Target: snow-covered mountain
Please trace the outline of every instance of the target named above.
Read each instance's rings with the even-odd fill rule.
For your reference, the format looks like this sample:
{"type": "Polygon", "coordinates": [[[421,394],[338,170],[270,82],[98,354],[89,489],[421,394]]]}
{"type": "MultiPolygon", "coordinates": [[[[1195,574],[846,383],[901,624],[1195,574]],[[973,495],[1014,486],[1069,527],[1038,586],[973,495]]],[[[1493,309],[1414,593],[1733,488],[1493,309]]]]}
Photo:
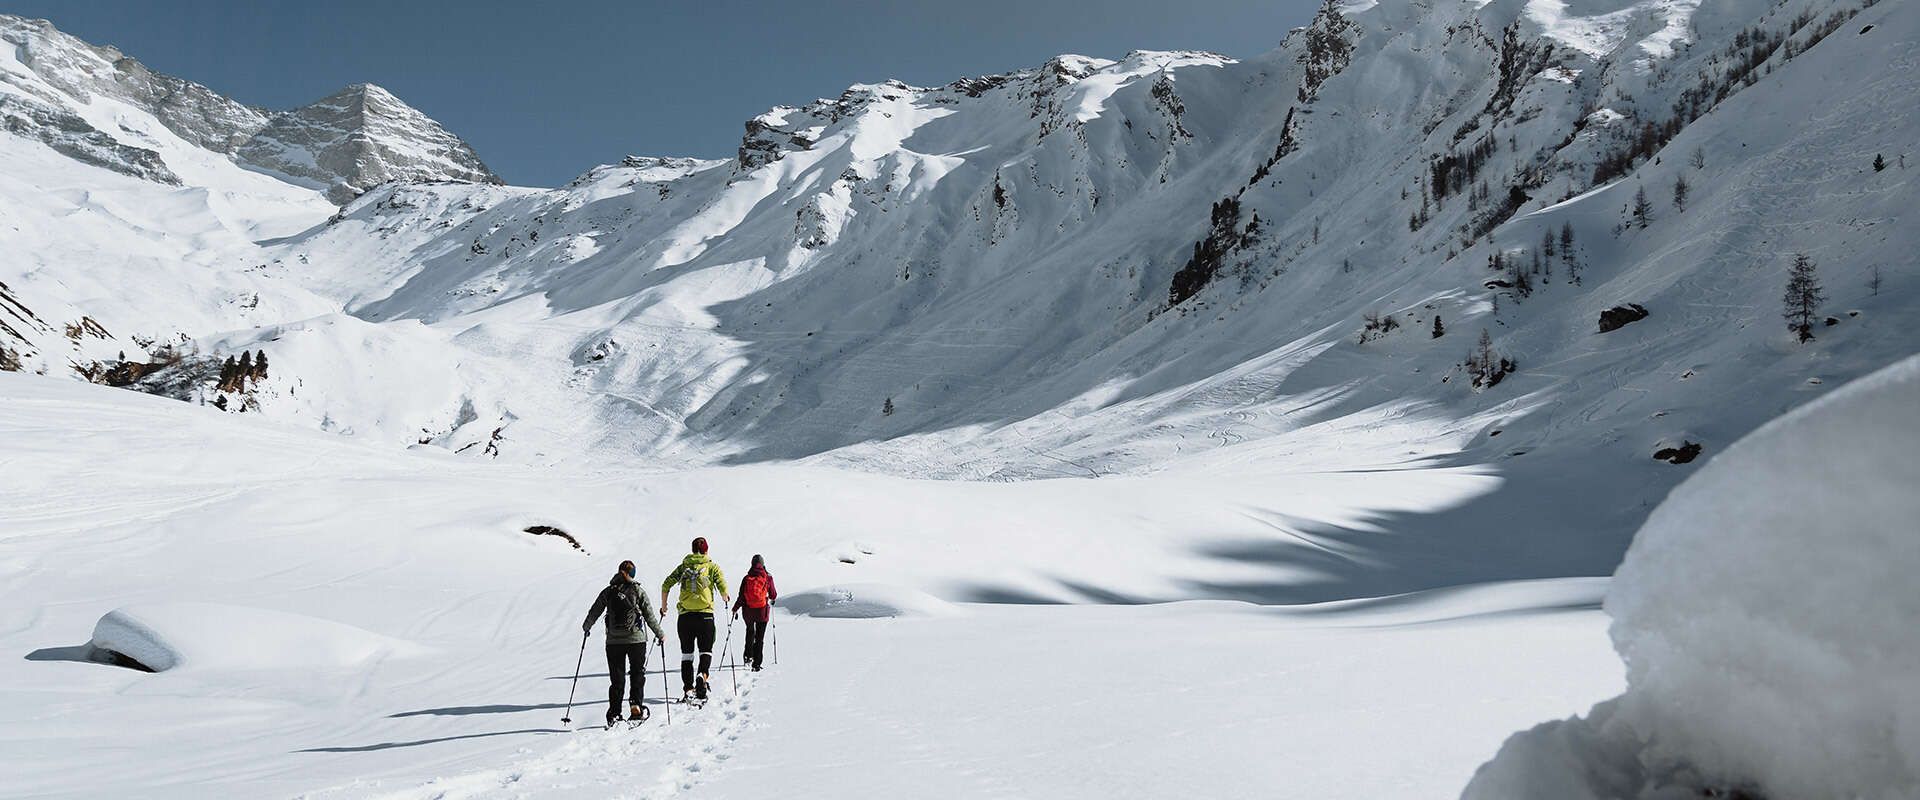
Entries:
{"type": "MultiPolygon", "coordinates": [[[[199,177],[181,188],[114,182],[10,136],[5,155],[46,170],[9,195],[45,229],[122,191],[193,206],[162,220],[111,214],[82,251],[39,248],[34,269],[0,279],[43,326],[22,362],[383,441],[523,461],[672,466],[799,459],[916,476],[1005,479],[1149,472],[1180,462],[1405,468],[1441,460],[1498,472],[1503,488],[1444,516],[1411,520],[1423,550],[1456,565],[1400,588],[1481,577],[1596,573],[1611,567],[1650,505],[1701,458],[1783,410],[1915,349],[1910,174],[1904,167],[1916,96],[1911,8],[1852,0],[1427,3],[1330,4],[1271,53],[1244,61],[1198,52],[1134,52],[1116,61],[1064,55],[1037,68],[922,88],[886,81],[750,119],[734,160],[627,158],[552,190],[465,183],[388,182],[326,217],[303,205],[267,236],[246,203],[199,177]],[[120,268],[82,254],[120,241],[135,264],[153,233],[185,221],[226,233],[185,246],[173,304],[79,288],[120,268]],[[1779,313],[1793,254],[1814,259],[1826,292],[1809,343],[1796,342],[1779,313]],[[47,189],[70,179],[100,184],[79,201],[47,189]],[[1556,531],[1552,547],[1529,544],[1537,530],[1556,531]],[[1547,503],[1566,482],[1590,488],[1547,503]],[[1329,429],[1349,444],[1325,450],[1329,429]]],[[[344,117],[420,121],[368,87],[275,119],[236,150],[245,159],[270,132],[290,153],[331,153],[344,117]]],[[[396,122],[404,140],[458,144],[434,125],[396,122]]],[[[451,155],[435,170],[485,180],[483,169],[451,155]]]]}
{"type": "Polygon", "coordinates": [[[381,87],[357,83],[309,105],[276,115],[235,152],[242,163],[301,181],[313,182],[327,189],[329,198],[342,204],[380,183],[449,180],[497,184],[501,183],[467,144],[381,87]]]}
{"type": "Polygon", "coordinates": [[[847,797],[1227,794],[1325,797],[1536,796],[1912,797],[1910,630],[1920,556],[1907,532],[1920,290],[1912,151],[1920,125],[1920,4],[1853,0],[1366,0],[1331,4],[1258,58],[1144,50],[920,87],[887,80],[752,117],[727,160],[631,156],[556,188],[500,186],[458,138],[366,85],[290,113],[254,110],[28,20],[0,19],[0,372],[0,397],[0,648],[0,708],[0,785],[24,795],[426,797],[825,794],[847,797]],[[702,535],[729,569],[762,552],[784,586],[773,677],[745,674],[711,708],[636,731],[579,737],[569,665],[592,662],[575,623],[618,557],[660,574],[702,535]],[[1627,672],[1607,651],[1599,600],[1626,555],[1608,602],[1627,672]],[[911,625],[816,617],[913,616],[911,625]]]}
{"type": "Polygon", "coordinates": [[[279,113],[249,107],[193,82],[156,73],[112,47],[92,45],[55,29],[50,22],[0,14],[0,38],[9,52],[0,55],[0,112],[10,133],[35,140],[84,163],[170,185],[202,185],[205,181],[183,178],[174,171],[182,155],[167,150],[173,137],[192,147],[234,157],[239,163],[327,191],[336,202],[345,202],[367,188],[388,181],[454,180],[501,183],[470,148],[435,122],[375,85],[356,84],[302,108],[279,113]],[[148,123],[156,123],[172,136],[159,135],[148,123]]]}

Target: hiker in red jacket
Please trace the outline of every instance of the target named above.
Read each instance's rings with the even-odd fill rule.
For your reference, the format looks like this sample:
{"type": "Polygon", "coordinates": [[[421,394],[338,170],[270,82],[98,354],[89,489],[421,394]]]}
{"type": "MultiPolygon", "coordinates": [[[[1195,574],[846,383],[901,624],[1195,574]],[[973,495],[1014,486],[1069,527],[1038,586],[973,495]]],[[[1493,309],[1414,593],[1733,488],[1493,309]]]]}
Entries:
{"type": "Polygon", "coordinates": [[[778,595],[772,576],[765,567],[763,557],[757,554],[752,557],[751,568],[743,579],[733,609],[736,616],[740,616],[743,610],[746,624],[744,659],[756,673],[762,669],[765,634],[771,617],[771,608],[778,595]]]}

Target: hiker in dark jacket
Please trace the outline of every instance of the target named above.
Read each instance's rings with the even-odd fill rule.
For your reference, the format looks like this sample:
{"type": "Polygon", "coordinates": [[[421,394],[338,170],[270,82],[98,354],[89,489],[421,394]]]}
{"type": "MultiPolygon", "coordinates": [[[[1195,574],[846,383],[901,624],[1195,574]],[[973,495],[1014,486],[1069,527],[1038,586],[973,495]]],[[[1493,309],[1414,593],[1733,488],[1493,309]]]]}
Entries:
{"type": "Polygon", "coordinates": [[[606,718],[609,727],[622,718],[620,714],[629,664],[631,677],[631,702],[628,720],[636,722],[644,719],[643,694],[647,641],[642,625],[651,629],[656,640],[663,642],[664,634],[645,592],[634,580],[636,568],[632,561],[623,561],[607,587],[599,593],[583,624],[583,631],[590,633],[595,622],[605,613],[605,647],[609,670],[609,705],[606,718]]]}
{"type": "Polygon", "coordinates": [[[771,616],[771,608],[777,597],[777,591],[772,576],[765,566],[762,555],[755,554],[752,558],[751,567],[743,580],[733,607],[736,616],[744,615],[746,630],[744,658],[754,671],[760,671],[764,660],[764,638],[771,616]]]}

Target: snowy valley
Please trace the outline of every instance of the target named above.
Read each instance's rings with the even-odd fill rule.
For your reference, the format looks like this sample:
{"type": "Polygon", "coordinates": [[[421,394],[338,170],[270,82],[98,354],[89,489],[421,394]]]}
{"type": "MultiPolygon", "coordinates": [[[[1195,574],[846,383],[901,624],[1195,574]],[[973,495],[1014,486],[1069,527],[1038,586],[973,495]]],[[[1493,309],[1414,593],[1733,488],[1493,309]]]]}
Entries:
{"type": "MultiPolygon", "coordinates": [[[[1196,791],[1279,797],[1920,798],[1920,697],[1905,678],[1913,637],[1920,338],[1919,185],[1920,8],[1903,0],[1365,0],[1329,3],[1264,56],[1138,50],[1113,60],[1064,54],[1037,67],[922,87],[887,80],[749,118],[733,159],[627,156],[554,189],[505,185],[458,136],[383,88],[360,83],[291,111],[256,109],[30,19],[0,17],[0,639],[0,796],[388,797],[815,796],[1163,797],[1196,791]],[[724,669],[712,707],[660,706],[638,731],[560,724],[580,615],[621,558],[649,585],[705,536],[730,578],[757,552],[781,575],[788,663],[758,674],[724,669]]],[[[591,644],[572,716],[593,721],[605,681],[591,644]]],[[[675,694],[656,670],[647,695],[675,694]]]]}

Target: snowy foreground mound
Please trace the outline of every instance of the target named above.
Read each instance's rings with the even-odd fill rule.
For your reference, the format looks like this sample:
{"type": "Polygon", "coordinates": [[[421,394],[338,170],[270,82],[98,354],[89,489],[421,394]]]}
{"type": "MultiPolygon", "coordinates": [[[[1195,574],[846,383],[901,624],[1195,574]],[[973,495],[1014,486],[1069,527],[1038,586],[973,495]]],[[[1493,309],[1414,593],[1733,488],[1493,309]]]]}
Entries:
{"type": "Polygon", "coordinates": [[[957,608],[952,604],[919,590],[887,584],[865,583],[821,587],[785,596],[779,604],[794,615],[829,618],[870,619],[874,618],[951,616],[957,613],[957,608]]]}
{"type": "Polygon", "coordinates": [[[1690,796],[1689,789],[1735,790],[1765,798],[1903,798],[1920,796],[1920,684],[1913,675],[1920,658],[1920,538],[1914,536],[1920,505],[1920,359],[1912,356],[1762,427],[1721,455],[1673,492],[1643,527],[1617,574],[1606,607],[1614,619],[1612,637],[1628,668],[1629,690],[1581,718],[1547,724],[1513,737],[1468,787],[1466,798],[1656,798],[1690,796]]]}
{"type": "Polygon", "coordinates": [[[120,655],[159,673],[180,668],[236,670],[312,669],[334,667],[359,667],[388,656],[416,654],[420,647],[345,624],[285,612],[210,603],[170,602],[121,607],[100,618],[89,644],[96,653],[120,655]]]}

